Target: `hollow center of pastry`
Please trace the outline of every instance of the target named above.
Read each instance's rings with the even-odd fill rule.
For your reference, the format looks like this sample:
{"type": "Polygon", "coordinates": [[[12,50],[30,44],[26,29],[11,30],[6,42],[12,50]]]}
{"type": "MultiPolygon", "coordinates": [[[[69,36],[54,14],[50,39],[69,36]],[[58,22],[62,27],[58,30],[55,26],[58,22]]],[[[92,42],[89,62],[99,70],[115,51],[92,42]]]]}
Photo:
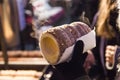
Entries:
{"type": "Polygon", "coordinates": [[[55,38],[51,35],[49,34],[45,34],[47,35],[44,35],[41,41],[41,49],[43,54],[47,61],[51,64],[55,64],[57,62],[59,55],[59,49],[58,44],[55,38]]]}

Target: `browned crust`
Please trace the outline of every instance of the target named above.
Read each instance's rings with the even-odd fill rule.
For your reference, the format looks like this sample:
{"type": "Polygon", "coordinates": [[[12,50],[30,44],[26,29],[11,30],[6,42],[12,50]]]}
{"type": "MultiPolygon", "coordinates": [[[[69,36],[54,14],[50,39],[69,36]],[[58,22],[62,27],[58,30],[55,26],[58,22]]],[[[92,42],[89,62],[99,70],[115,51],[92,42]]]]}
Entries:
{"type": "Polygon", "coordinates": [[[76,28],[73,26],[69,25],[70,30],[71,28],[71,33],[74,37],[75,40],[81,36],[81,35],[77,29],[78,28],[76,28]]]}
{"type": "Polygon", "coordinates": [[[71,30],[70,25],[66,24],[64,25],[62,25],[61,28],[69,37],[71,41],[71,44],[68,46],[72,46],[74,44],[75,40],[74,35],[72,33],[72,28],[71,30]]]}
{"type": "Polygon", "coordinates": [[[90,27],[87,25],[81,22],[74,22],[69,25],[71,25],[77,28],[79,32],[81,35],[82,36],[86,34],[91,31],[90,27]]]}

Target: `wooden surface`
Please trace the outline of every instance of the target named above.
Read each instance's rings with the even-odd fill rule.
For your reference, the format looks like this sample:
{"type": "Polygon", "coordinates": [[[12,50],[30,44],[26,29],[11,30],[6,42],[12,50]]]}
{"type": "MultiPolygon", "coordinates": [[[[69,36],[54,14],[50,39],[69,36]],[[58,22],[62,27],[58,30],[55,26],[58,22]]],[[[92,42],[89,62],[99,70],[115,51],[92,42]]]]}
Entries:
{"type": "Polygon", "coordinates": [[[42,76],[43,72],[38,71],[34,70],[0,70],[0,80],[40,80],[38,79],[42,76]]]}
{"type": "Polygon", "coordinates": [[[5,68],[4,61],[3,56],[2,58],[3,53],[1,51],[0,54],[0,80],[39,80],[43,73],[46,67],[49,65],[45,59],[44,59],[39,50],[37,51],[9,51],[7,52],[8,56],[8,64],[7,69],[5,68]]]}
{"type": "MultiPolygon", "coordinates": [[[[37,51],[7,51],[8,57],[8,65],[7,69],[13,69],[18,70],[18,69],[22,70],[23,69],[27,70],[32,69],[42,71],[43,70],[45,66],[49,65],[47,61],[44,59],[39,50],[35,50],[37,51]]],[[[5,69],[4,60],[2,56],[3,54],[4,53],[0,52],[0,70],[5,69]]]]}
{"type": "MultiPolygon", "coordinates": [[[[19,65],[18,64],[30,65],[34,64],[32,65],[48,65],[47,61],[45,60],[41,54],[42,53],[38,50],[39,51],[35,50],[37,51],[7,51],[8,57],[8,64],[15,64],[19,65]]],[[[4,64],[4,61],[2,56],[3,54],[4,53],[0,52],[0,64],[4,64]]]]}
{"type": "MultiPolygon", "coordinates": [[[[41,51],[37,50],[27,51],[17,50],[15,51],[7,51],[8,56],[11,57],[38,57],[42,58],[41,51]]],[[[0,51],[0,57],[2,57],[3,53],[4,52],[0,51]]]]}
{"type": "MultiPolygon", "coordinates": [[[[8,61],[8,65],[12,64],[17,65],[22,65],[20,64],[29,65],[48,65],[47,61],[43,58],[9,58],[8,61]]],[[[0,64],[4,64],[3,58],[0,58],[0,64]]]]}

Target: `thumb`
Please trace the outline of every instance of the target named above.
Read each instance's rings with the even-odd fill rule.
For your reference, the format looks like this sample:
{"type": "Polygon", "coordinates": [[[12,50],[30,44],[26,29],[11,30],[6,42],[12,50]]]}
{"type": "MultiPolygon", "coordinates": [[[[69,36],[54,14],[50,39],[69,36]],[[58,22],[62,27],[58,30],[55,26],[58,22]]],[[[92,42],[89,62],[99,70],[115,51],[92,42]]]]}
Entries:
{"type": "Polygon", "coordinates": [[[83,41],[80,40],[76,42],[73,50],[72,60],[70,61],[76,61],[81,58],[81,57],[83,50],[84,45],[83,41]]]}

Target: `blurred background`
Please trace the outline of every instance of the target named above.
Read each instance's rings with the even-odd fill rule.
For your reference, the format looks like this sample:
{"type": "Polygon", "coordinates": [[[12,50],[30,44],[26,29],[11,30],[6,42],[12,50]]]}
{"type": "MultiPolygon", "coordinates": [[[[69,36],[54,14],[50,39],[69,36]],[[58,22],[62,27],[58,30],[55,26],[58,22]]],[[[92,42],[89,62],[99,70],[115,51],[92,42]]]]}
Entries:
{"type": "Polygon", "coordinates": [[[49,28],[61,25],[70,23],[74,21],[79,21],[83,18],[86,17],[88,21],[87,21],[90,26],[93,22],[93,18],[96,13],[97,13],[99,0],[0,0],[0,80],[40,80],[41,77],[44,72],[45,68],[49,65],[44,59],[41,54],[40,49],[38,43],[38,39],[42,31],[46,30],[49,28]]]}

